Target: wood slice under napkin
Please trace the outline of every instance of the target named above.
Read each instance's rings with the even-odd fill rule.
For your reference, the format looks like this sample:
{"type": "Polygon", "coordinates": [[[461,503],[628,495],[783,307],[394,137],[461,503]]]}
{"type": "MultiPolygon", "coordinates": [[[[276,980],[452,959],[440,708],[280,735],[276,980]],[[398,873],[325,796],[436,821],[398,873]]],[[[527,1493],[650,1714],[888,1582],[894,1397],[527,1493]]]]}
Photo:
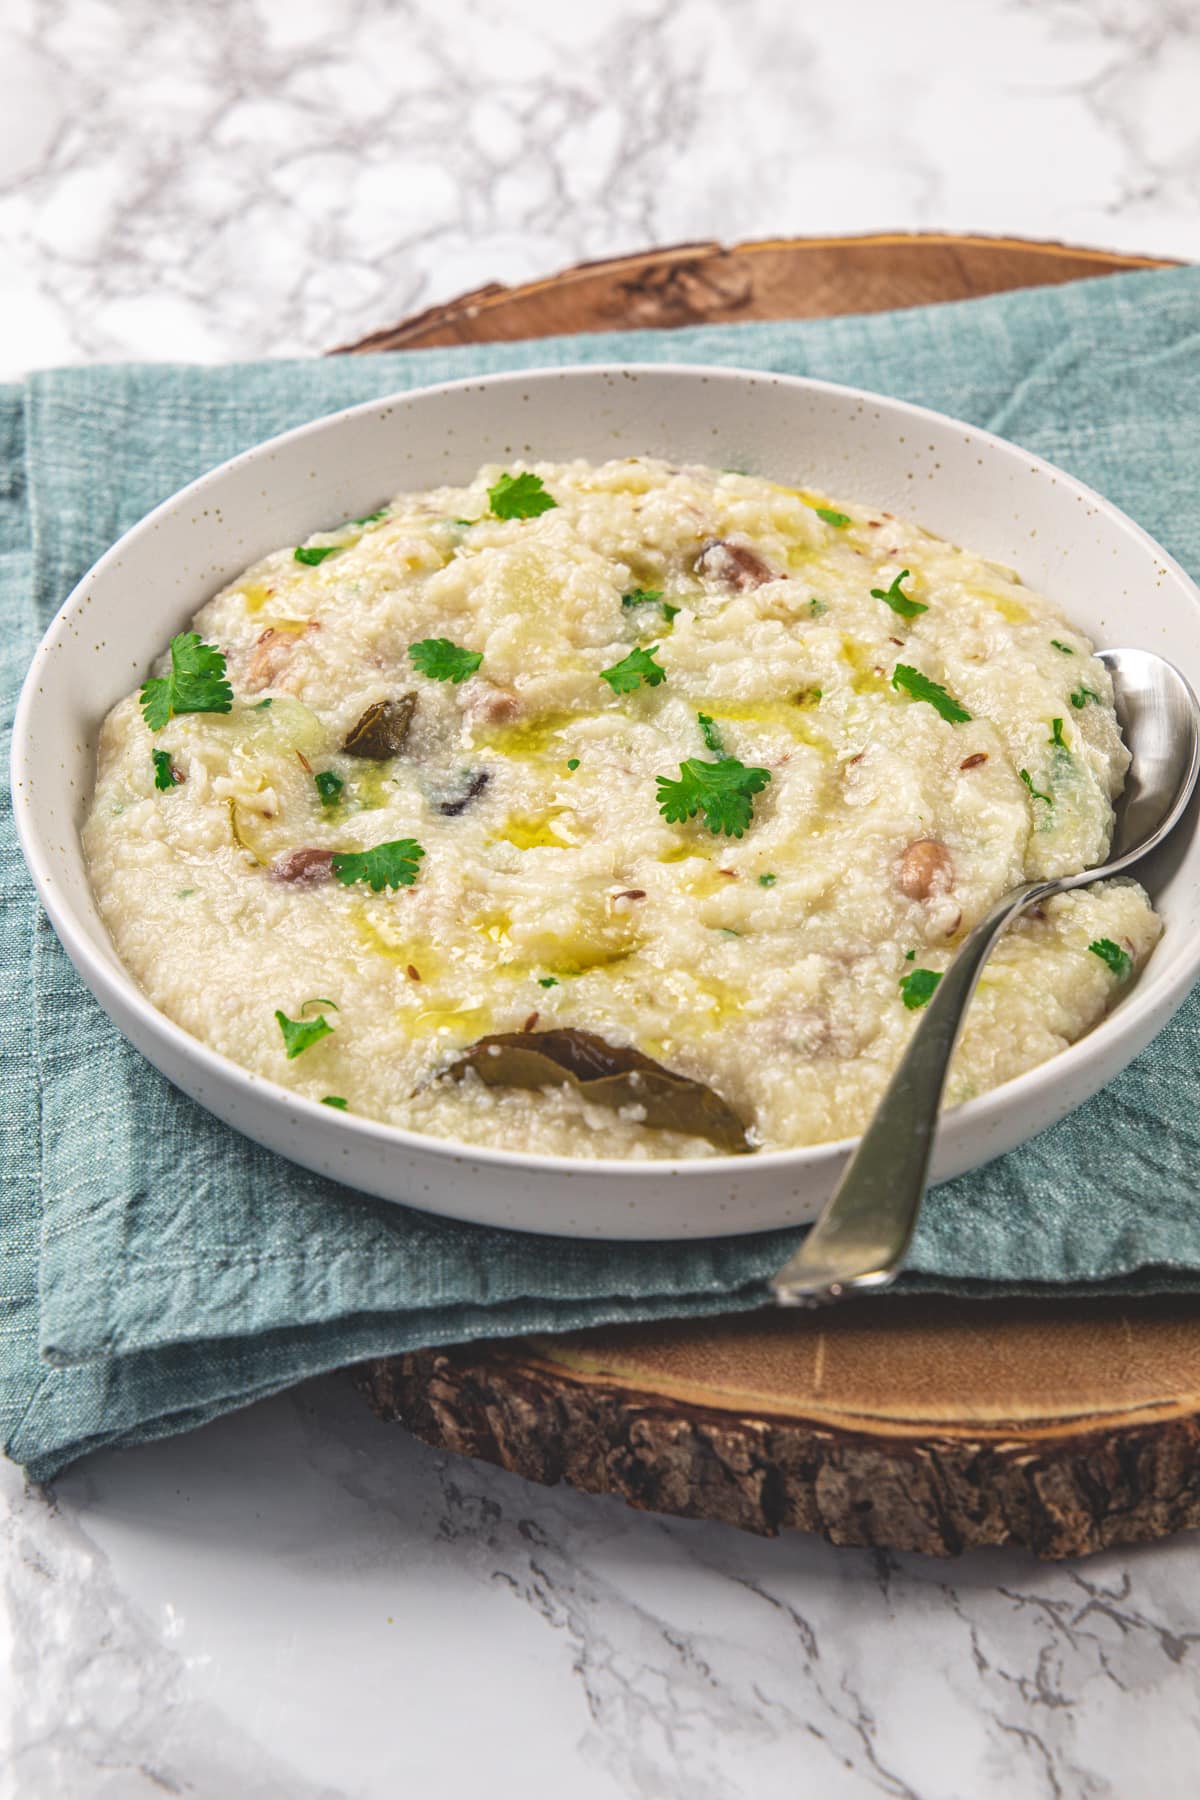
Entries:
{"type": "MultiPolygon", "coordinates": [[[[356,1377],[376,1411],[445,1450],[482,1457],[538,1482],[561,1481],[661,1512],[716,1519],[760,1533],[803,1528],[838,1542],[949,1555],[974,1545],[1015,1543],[1052,1558],[1081,1554],[1200,1526],[1200,1303],[1188,1299],[966,1302],[886,1296],[813,1315],[771,1312],[427,1351],[363,1364],[356,1377]]],[[[687,245],[585,265],[515,288],[493,285],[424,311],[347,349],[364,352],[600,330],[868,312],[1160,266],[1156,260],[1012,239],[890,233],[876,237],[687,245]]]]}

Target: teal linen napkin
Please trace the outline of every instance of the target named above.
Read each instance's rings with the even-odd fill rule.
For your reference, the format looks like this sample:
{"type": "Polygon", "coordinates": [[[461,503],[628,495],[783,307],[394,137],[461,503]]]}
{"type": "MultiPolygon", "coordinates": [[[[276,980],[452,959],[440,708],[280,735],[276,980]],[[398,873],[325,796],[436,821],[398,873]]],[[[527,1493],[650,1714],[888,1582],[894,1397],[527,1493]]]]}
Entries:
{"type": "MultiPolygon", "coordinates": [[[[343,1191],[238,1138],[181,1095],[125,1044],[80,984],[35,904],[5,809],[0,847],[6,928],[0,955],[0,1121],[3,1131],[4,1304],[0,1316],[0,1430],[9,1453],[42,1480],[94,1446],[137,1442],[189,1427],[313,1373],[376,1354],[470,1338],[744,1308],[763,1303],[763,1279],[794,1246],[789,1232],[683,1245],[599,1245],[540,1239],[452,1224],[343,1191]]],[[[689,360],[809,374],[914,399],[1002,432],[1059,463],[1119,501],[1192,571],[1200,574],[1200,270],[1113,278],[896,315],[560,339],[389,356],[223,368],[117,367],[52,372],[0,392],[0,673],[7,712],[38,636],[74,582],[123,529],[195,475],[270,434],[364,398],[481,371],[607,360],[689,360]]],[[[1000,1284],[1074,1291],[1200,1290],[1200,1207],[1196,1204],[1196,996],[1151,1048],[1101,1096],[1031,1144],[930,1196],[909,1262],[908,1286],[992,1294],[1000,1284]]]]}

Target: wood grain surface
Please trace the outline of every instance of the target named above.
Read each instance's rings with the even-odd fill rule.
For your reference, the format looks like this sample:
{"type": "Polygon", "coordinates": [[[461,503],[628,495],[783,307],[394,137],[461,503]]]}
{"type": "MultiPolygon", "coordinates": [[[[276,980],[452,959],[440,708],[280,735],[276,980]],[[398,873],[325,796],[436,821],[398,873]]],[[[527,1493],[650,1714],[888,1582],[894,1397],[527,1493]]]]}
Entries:
{"type": "Polygon", "coordinates": [[[375,1409],[443,1449],[487,1459],[530,1479],[615,1495],[640,1508],[719,1520],[759,1534],[804,1528],[838,1543],[952,1555],[965,1548],[1015,1543],[1060,1559],[1200,1525],[1200,1326],[1195,1305],[1177,1302],[962,1302],[894,1296],[816,1314],[762,1314],[428,1351],[362,1366],[358,1379],[375,1409]]]}
{"type": "Polygon", "coordinates": [[[343,349],[359,353],[631,328],[665,328],[743,320],[816,317],[881,311],[1163,265],[1159,260],[1015,239],[935,234],[884,234],[876,236],[755,241],[730,248],[706,241],[578,265],[555,276],[513,287],[491,284],[420,312],[343,349]]]}
{"type": "MultiPolygon", "coordinates": [[[[375,1410],[446,1450],[483,1457],[538,1482],[563,1481],[649,1509],[723,1521],[758,1533],[804,1528],[837,1542],[950,1555],[972,1545],[1022,1544],[1049,1558],[1078,1555],[1200,1526],[1200,1304],[1186,1299],[967,1302],[885,1296],[814,1314],[763,1312],[716,1321],[690,1321],[427,1351],[362,1365],[356,1377],[375,1410]]],[[[869,312],[1158,266],[1156,260],[1019,240],[890,234],[864,238],[688,245],[581,266],[521,287],[490,286],[410,318],[347,349],[361,352],[621,328],[869,312]]]]}

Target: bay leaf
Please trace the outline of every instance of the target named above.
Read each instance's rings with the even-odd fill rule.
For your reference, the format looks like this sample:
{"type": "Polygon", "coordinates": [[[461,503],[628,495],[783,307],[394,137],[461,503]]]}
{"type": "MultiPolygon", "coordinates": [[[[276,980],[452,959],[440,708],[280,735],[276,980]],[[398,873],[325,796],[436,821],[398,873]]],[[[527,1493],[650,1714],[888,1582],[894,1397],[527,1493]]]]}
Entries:
{"type": "Polygon", "coordinates": [[[615,1109],[635,1104],[643,1109],[647,1126],[704,1138],[725,1152],[750,1152],[744,1124],[733,1109],[709,1086],[677,1073],[631,1047],[613,1046],[597,1034],[571,1027],[486,1035],[467,1048],[445,1074],[459,1081],[470,1068],[488,1085],[538,1089],[559,1085],[572,1086],[588,1101],[615,1109]]]}
{"type": "Polygon", "coordinates": [[[398,698],[376,701],[368,707],[347,735],[343,747],[345,753],[368,760],[384,761],[398,754],[405,743],[417,703],[417,693],[409,692],[398,698]]]}

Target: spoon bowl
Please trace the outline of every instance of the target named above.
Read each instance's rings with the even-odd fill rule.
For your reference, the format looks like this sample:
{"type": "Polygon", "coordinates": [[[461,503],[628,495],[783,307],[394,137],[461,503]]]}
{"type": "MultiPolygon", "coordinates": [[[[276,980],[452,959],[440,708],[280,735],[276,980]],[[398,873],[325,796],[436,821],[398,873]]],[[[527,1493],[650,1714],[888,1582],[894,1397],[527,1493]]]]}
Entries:
{"type": "Polygon", "coordinates": [[[1116,802],[1110,848],[1104,864],[1063,877],[1023,884],[1005,895],[971,931],[941,981],[841,1179],[802,1246],[770,1281],[779,1305],[816,1305],[859,1291],[889,1286],[900,1272],[914,1233],[927,1181],[944,1083],[966,1010],[988,956],[1009,925],[1032,904],[1126,871],[1159,846],[1185,813],[1200,772],[1200,704],[1186,678],[1167,660],[1142,649],[1117,649],[1098,652],[1112,676],[1117,716],[1132,759],[1122,794],[1116,802]]]}
{"type": "MultiPolygon", "coordinates": [[[[1116,874],[1149,853],[1170,833],[1187,807],[1200,772],[1200,732],[1197,696],[1179,670],[1162,658],[1144,650],[1120,649],[1097,652],[1112,676],[1117,716],[1132,759],[1122,794],[1116,804],[1112,840],[1103,873],[1116,874]]],[[[1101,878],[1090,871],[1072,880],[1071,886],[1101,878]]]]}
{"type": "MultiPolygon", "coordinates": [[[[14,818],[41,901],[68,954],[119,1032],[169,1080],[228,1126],[344,1189],[482,1225],[594,1240],[705,1240],[806,1224],[818,1216],[856,1144],[848,1137],[746,1154],[641,1159],[562,1155],[453,1142],[328,1107],[208,1049],[153,1006],[118,960],[91,888],[79,830],[93,783],[100,721],[201,606],[257,557],[376,506],[384,493],[469,481],[482,462],[656,454],[672,462],[740,466],[798,487],[837,486],[903,516],[919,494],[922,525],[1019,573],[1092,642],[1135,644],[1169,658],[1200,688],[1200,589],[1171,555],[1114,504],[1067,473],[973,425],[888,397],[803,378],[717,367],[628,365],[526,369],[381,396],[378,371],[361,372],[362,403],[242,452],[132,523],[142,495],[204,450],[182,442],[163,466],[138,471],[120,505],[127,532],[85,575],[49,626],[24,686],[12,739],[14,818]]],[[[1190,813],[1146,866],[1144,878],[1166,930],[1136,987],[1098,1028],[1051,1059],[949,1111],[938,1131],[932,1177],[944,1181],[991,1162],[1066,1115],[1115,1077],[1172,1017],[1200,977],[1200,834],[1190,813]]],[[[204,1145],[229,1192],[240,1192],[249,1168],[237,1140],[210,1131],[204,1145]]],[[[133,1053],[113,1035],[102,1040],[131,1092],[142,1082],[133,1053]]],[[[188,1109],[178,1128],[200,1134],[204,1124],[188,1109]]],[[[407,363],[397,380],[419,380],[407,363]]]]}

